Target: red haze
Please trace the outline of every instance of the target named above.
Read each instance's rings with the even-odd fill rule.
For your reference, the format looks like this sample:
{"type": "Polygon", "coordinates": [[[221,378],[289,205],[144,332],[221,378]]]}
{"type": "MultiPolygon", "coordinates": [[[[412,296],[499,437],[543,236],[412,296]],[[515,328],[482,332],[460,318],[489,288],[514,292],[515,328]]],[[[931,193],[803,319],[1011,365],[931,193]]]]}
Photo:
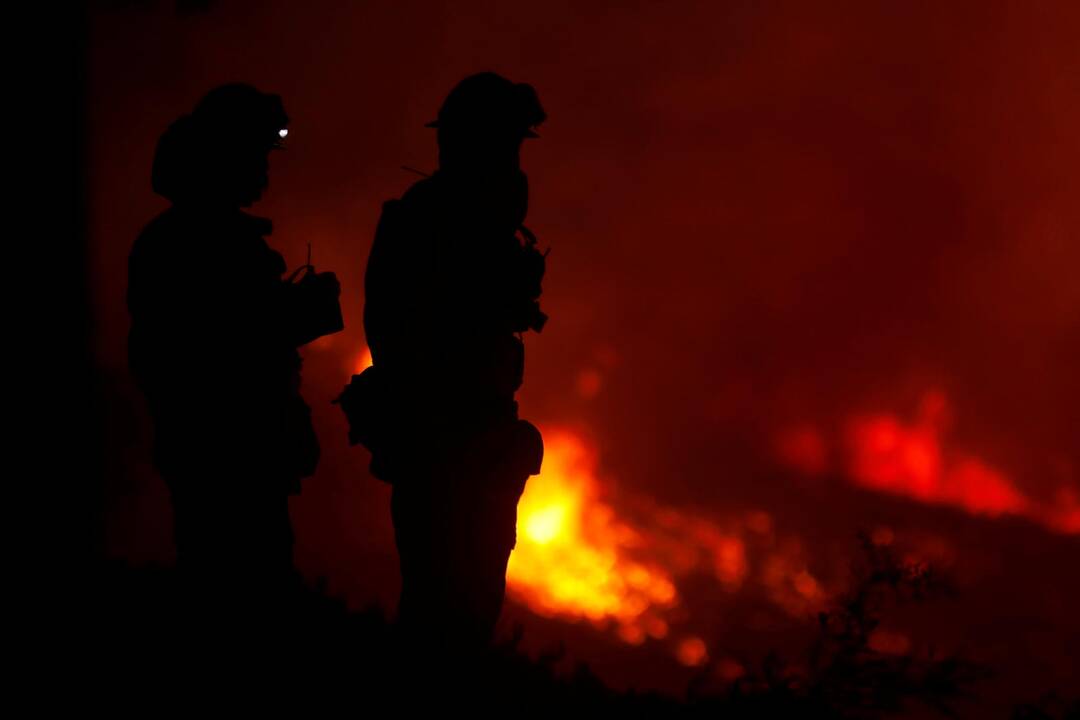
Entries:
{"type": "MultiPolygon", "coordinates": [[[[489,68],[535,85],[551,119],[523,156],[533,193],[529,224],[551,251],[544,306],[552,319],[542,336],[530,338],[523,415],[543,424],[567,428],[594,454],[598,492],[620,522],[650,530],[665,572],[695,566],[679,587],[680,612],[699,626],[684,637],[681,617],[641,623],[642,643],[633,647],[565,618],[546,620],[512,605],[541,645],[563,638],[612,682],[663,682],[707,656],[730,678],[742,673],[757,650],[786,641],[792,610],[809,610],[844,578],[858,529],[914,545],[959,575],[960,599],[943,607],[934,635],[1002,666],[1022,694],[1080,683],[1064,646],[1078,641],[1076,564],[1080,487],[1080,242],[1080,4],[971,0],[947,3],[794,2],[554,3],[456,2],[223,2],[180,16],[170,3],[102,3],[92,10],[88,84],[90,240],[97,357],[109,393],[110,549],[133,562],[170,560],[168,499],[149,466],[149,426],[124,362],[126,257],[136,233],[165,204],[149,190],[150,163],[157,134],[216,84],[239,79],[282,95],[291,118],[289,151],[275,155],[269,196],[253,210],[274,219],[273,245],[296,267],[312,243],[314,263],[342,278],[346,332],[305,349],[304,384],[324,446],[323,464],[293,504],[299,565],[354,603],[393,603],[398,585],[385,487],[366,475],[366,454],[346,445],[343,418],[329,402],[363,361],[362,273],[381,204],[413,182],[401,165],[430,169],[435,163],[434,136],[423,128],[450,87],[465,74],[489,68]],[[701,521],[673,540],[661,521],[664,509],[701,521]],[[693,563],[675,565],[688,547],[693,563]]],[[[875,642],[900,653],[916,636],[899,627],[875,642]]],[[[211,262],[214,248],[193,246],[211,262]]]]}

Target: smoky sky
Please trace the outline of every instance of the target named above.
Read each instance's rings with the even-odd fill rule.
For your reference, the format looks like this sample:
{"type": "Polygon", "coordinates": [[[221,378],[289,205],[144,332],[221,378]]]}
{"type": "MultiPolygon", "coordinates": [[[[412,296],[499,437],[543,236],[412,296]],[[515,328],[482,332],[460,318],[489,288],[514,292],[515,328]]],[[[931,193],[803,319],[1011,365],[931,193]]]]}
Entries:
{"type": "MultiPolygon", "coordinates": [[[[1079,481],[1080,405],[1080,182],[1080,6],[1070,2],[823,2],[524,3],[484,2],[224,2],[178,12],[171,2],[105,4],[92,13],[89,62],[90,228],[98,361],[112,382],[117,484],[113,532],[116,552],[151,558],[168,545],[167,507],[146,466],[149,429],[124,367],[126,258],[137,232],[166,204],[150,191],[149,172],[156,136],[214,85],[238,79],[281,95],[291,120],[288,149],[272,158],[270,192],[252,211],[274,219],[272,243],[293,267],[302,263],[310,242],[315,265],[339,274],[347,331],[305,352],[304,387],[324,442],[324,464],[294,508],[302,560],[321,573],[349,564],[366,568],[357,578],[339,571],[340,583],[377,596],[394,583],[385,489],[365,474],[366,454],[346,447],[344,420],[328,402],[343,386],[362,348],[362,274],[382,201],[398,196],[417,178],[401,165],[431,171],[436,159],[434,133],[424,128],[453,84],[472,71],[493,70],[535,86],[549,117],[522,155],[532,191],[528,225],[551,251],[543,304],[551,319],[542,335],[530,337],[521,412],[535,421],[579,427],[600,447],[604,470],[621,484],[677,505],[721,506],[770,498],[771,433],[794,422],[834,425],[857,411],[911,412],[926,389],[943,390],[956,414],[952,441],[1002,470],[1035,497],[1079,481]],[[583,373],[592,378],[593,392],[581,393],[583,373]]],[[[193,242],[190,251],[213,263],[214,248],[193,242]]]]}

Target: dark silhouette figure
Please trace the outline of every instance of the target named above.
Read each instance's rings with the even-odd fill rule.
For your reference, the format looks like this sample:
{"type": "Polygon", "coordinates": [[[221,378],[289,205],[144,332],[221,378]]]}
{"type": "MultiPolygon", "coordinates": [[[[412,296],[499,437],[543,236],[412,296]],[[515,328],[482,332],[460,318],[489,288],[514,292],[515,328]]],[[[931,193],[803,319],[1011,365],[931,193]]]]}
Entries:
{"type": "Polygon", "coordinates": [[[267,186],[269,153],[285,138],[287,119],[280,98],[236,83],[214,89],[187,115],[174,122],[159,140],[152,173],[153,189],[173,204],[147,226],[136,241],[130,257],[128,303],[132,322],[129,340],[129,365],[149,404],[155,431],[154,459],[172,494],[178,564],[191,589],[215,596],[215,604],[229,597],[252,608],[271,608],[294,584],[288,496],[299,491],[300,480],[314,472],[320,453],[307,406],[300,395],[300,344],[341,328],[337,280],[331,273],[309,274],[300,283],[282,279],[286,266],[282,256],[266,245],[272,222],[241,211],[259,199],[267,186]]]}
{"type": "Polygon", "coordinates": [[[372,450],[372,473],[393,485],[392,512],[403,585],[399,603],[399,625],[406,641],[442,643],[457,650],[480,649],[489,643],[504,600],[506,566],[516,538],[516,508],[528,476],[539,472],[543,445],[537,428],[519,418],[514,396],[522,382],[524,351],[521,333],[541,329],[546,319],[538,303],[545,263],[532,234],[522,225],[527,213],[528,184],[519,162],[520,145],[545,118],[534,89],[488,72],[466,78],[449,94],[438,115],[439,170],[384,206],[366,272],[365,330],[374,366],[355,378],[340,400],[350,420],[351,438],[372,450]]]}

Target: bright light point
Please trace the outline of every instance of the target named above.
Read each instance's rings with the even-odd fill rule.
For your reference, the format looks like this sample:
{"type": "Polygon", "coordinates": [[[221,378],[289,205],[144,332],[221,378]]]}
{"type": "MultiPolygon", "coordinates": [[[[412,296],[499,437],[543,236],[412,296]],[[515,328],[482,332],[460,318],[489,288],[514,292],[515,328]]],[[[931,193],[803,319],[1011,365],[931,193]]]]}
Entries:
{"type": "Polygon", "coordinates": [[[278,131],[278,133],[280,138],[284,139],[288,134],[288,129],[283,128],[278,131]]]}

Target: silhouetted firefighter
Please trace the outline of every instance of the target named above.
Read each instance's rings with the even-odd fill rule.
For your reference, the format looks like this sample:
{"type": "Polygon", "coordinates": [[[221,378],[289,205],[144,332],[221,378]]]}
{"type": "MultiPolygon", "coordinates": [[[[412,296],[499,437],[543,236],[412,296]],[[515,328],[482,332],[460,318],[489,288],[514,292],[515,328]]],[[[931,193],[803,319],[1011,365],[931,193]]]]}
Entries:
{"type": "Polygon", "coordinates": [[[155,428],[154,461],[172,493],[179,567],[195,593],[246,604],[245,612],[273,606],[294,584],[288,496],[299,491],[300,480],[313,474],[320,455],[308,408],[299,393],[301,360],[296,348],[318,337],[341,329],[338,282],[332,273],[309,273],[296,283],[282,277],[287,268],[282,256],[266,245],[272,222],[240,211],[258,200],[267,186],[269,154],[285,138],[287,119],[280,98],[237,83],[212,90],[189,115],[174,122],[159,140],[152,173],[153,190],[173,203],[140,234],[130,255],[128,301],[132,322],[129,343],[130,369],[147,397],[155,428]]]}
{"type": "Polygon", "coordinates": [[[392,512],[403,583],[398,620],[406,641],[429,641],[462,650],[483,648],[490,640],[504,600],[506,564],[515,542],[517,504],[529,475],[538,473],[544,448],[538,430],[519,418],[514,395],[522,383],[524,350],[521,333],[542,328],[546,318],[538,307],[545,261],[531,232],[522,226],[527,211],[528,184],[519,162],[520,145],[546,117],[533,88],[487,72],[466,78],[449,94],[437,117],[439,168],[431,177],[418,182],[400,199],[385,203],[366,271],[365,331],[374,364],[348,386],[340,401],[350,420],[351,439],[372,449],[372,473],[393,485],[392,512]]]}

